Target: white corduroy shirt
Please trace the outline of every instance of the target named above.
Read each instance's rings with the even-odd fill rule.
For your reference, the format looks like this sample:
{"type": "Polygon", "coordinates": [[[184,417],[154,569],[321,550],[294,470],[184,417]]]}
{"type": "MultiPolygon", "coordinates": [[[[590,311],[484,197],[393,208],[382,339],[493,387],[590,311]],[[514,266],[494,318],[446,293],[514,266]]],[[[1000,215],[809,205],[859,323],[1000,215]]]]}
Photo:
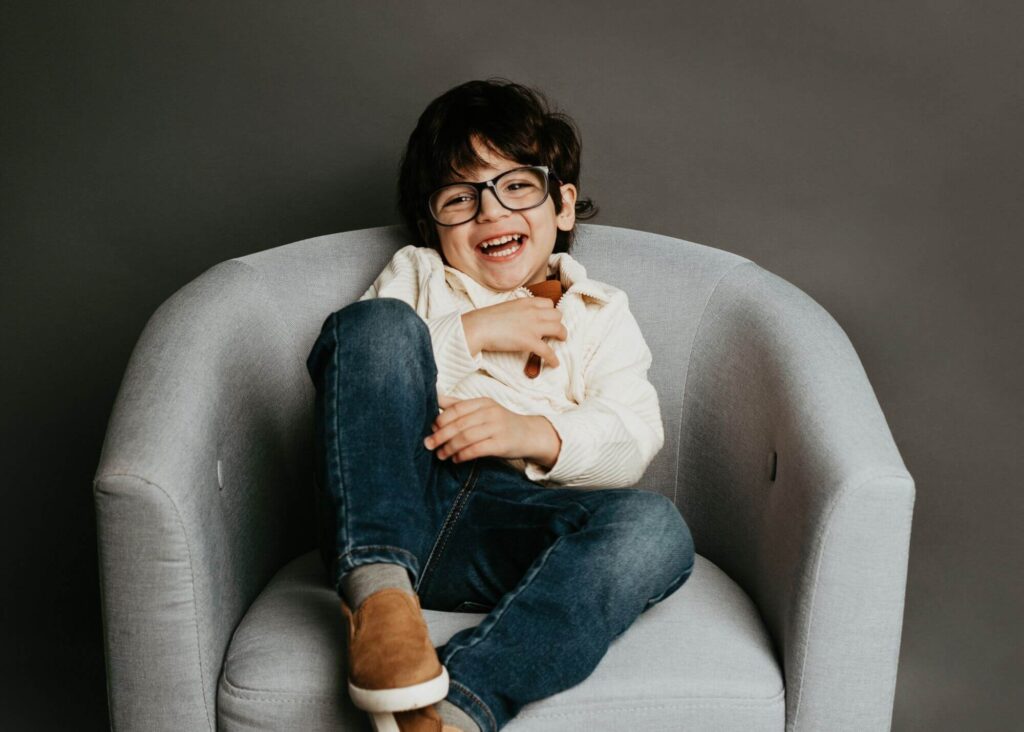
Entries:
{"type": "Polygon", "coordinates": [[[525,287],[503,292],[490,290],[459,270],[445,264],[436,250],[409,244],[398,251],[360,300],[391,296],[407,303],[425,320],[429,330],[438,373],[437,391],[460,400],[487,396],[517,414],[546,416],[562,440],[559,456],[549,470],[524,458],[499,458],[545,487],[613,488],[634,486],[663,445],[664,433],[657,393],[646,375],[653,359],[622,290],[587,278],[584,267],[564,252],[549,256],[548,277],[557,275],[566,291],[557,305],[568,333],[567,339],[546,338],[560,362],[557,369],[542,361],[540,374],[532,380],[523,373],[529,353],[480,351],[475,357],[470,353],[462,323],[462,313],[513,299],[534,296],[525,287]]]}

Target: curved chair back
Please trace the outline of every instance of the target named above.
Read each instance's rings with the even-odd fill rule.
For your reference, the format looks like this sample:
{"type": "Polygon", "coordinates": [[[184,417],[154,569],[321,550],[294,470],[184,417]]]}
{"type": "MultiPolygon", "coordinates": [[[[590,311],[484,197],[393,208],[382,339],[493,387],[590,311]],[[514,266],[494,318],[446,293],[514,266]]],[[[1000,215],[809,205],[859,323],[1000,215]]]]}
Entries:
{"type": "MultiPolygon", "coordinates": [[[[132,354],[111,415],[94,484],[110,707],[114,728],[216,728],[216,688],[229,638],[249,606],[279,568],[315,545],[312,427],[313,387],[304,363],[326,317],[361,296],[406,239],[400,226],[386,226],[317,237],[219,263],[173,294],[150,318],[132,354]]],[[[875,580],[857,592],[866,608],[856,632],[879,635],[871,654],[898,648],[913,487],[856,354],[841,328],[809,296],[741,256],[679,239],[611,226],[580,224],[573,254],[590,277],[624,290],[654,358],[648,377],[658,392],[665,433],[664,445],[637,486],[673,497],[691,528],[698,551],[740,584],[762,612],[794,690],[805,691],[808,725],[843,713],[831,699],[844,698],[857,709],[870,694],[843,696],[844,678],[804,673],[804,667],[828,667],[831,625],[815,625],[813,597],[824,550],[838,552],[834,572],[857,579],[864,574],[854,560],[870,560],[875,580]],[[827,547],[820,536],[840,518],[873,535],[866,552],[860,534],[834,531],[827,547]],[[876,503],[865,488],[840,505],[850,486],[868,486],[884,497],[876,503]]],[[[889,694],[895,679],[895,662],[879,673],[865,660],[874,693],[889,694]]],[[[834,582],[817,606],[847,601],[843,582],[834,582]]],[[[891,712],[891,703],[876,705],[881,719],[891,712]]]]}

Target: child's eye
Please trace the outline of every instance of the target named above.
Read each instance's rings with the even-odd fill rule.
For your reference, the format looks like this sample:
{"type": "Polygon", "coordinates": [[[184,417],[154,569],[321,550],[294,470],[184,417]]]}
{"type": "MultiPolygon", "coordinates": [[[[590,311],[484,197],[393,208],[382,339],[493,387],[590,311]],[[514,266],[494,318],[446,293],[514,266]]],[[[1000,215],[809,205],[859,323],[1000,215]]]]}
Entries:
{"type": "Polygon", "coordinates": [[[465,195],[462,195],[451,198],[444,202],[443,206],[446,207],[450,206],[459,205],[473,200],[472,196],[465,195]]]}
{"type": "Polygon", "coordinates": [[[528,191],[538,190],[540,187],[537,182],[529,178],[518,177],[518,178],[503,183],[502,190],[508,193],[522,193],[528,191]]]}

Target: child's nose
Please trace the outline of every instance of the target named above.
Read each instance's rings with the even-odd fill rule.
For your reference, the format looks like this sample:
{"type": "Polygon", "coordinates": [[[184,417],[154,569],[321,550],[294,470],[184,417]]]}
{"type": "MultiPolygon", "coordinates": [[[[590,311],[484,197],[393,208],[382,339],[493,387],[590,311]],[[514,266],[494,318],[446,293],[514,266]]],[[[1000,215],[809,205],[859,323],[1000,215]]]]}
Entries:
{"type": "Polygon", "coordinates": [[[501,218],[508,214],[509,210],[503,206],[497,198],[496,194],[493,189],[488,188],[483,191],[480,203],[480,209],[478,213],[478,217],[484,220],[488,220],[501,218]]]}

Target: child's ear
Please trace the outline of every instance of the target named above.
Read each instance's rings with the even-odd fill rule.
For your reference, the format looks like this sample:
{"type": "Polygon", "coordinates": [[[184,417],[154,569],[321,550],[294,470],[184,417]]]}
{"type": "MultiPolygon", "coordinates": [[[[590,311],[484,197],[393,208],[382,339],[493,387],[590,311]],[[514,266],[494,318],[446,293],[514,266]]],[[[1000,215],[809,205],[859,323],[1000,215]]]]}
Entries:
{"type": "Polygon", "coordinates": [[[575,223],[575,205],[577,197],[577,188],[572,184],[565,184],[560,187],[562,202],[562,208],[557,217],[557,225],[560,230],[565,231],[570,231],[573,227],[575,223]]]}

